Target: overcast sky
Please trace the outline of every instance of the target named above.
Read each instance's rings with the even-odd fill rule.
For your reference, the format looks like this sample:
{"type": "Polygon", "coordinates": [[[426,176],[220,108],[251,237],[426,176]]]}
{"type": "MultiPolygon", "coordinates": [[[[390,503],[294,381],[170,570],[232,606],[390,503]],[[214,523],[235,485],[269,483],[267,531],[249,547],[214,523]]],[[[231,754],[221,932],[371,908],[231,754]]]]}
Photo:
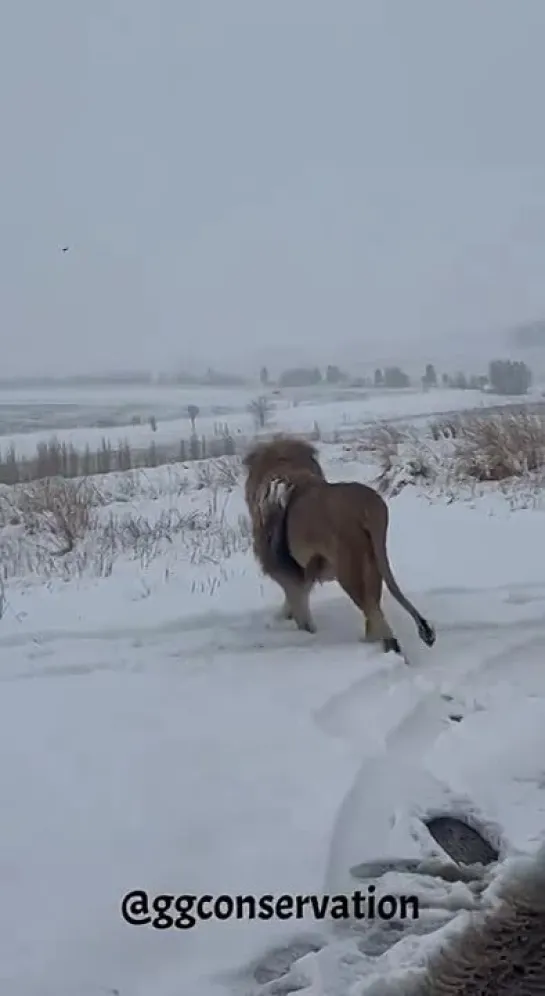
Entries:
{"type": "Polygon", "coordinates": [[[225,0],[6,0],[0,24],[0,228],[1,374],[169,365],[189,358],[220,365],[229,358],[247,368],[276,355],[271,347],[292,347],[292,356],[337,360],[380,343],[382,348],[449,342],[456,336],[483,337],[512,322],[545,316],[545,133],[542,120],[545,89],[545,0],[225,0]]]}

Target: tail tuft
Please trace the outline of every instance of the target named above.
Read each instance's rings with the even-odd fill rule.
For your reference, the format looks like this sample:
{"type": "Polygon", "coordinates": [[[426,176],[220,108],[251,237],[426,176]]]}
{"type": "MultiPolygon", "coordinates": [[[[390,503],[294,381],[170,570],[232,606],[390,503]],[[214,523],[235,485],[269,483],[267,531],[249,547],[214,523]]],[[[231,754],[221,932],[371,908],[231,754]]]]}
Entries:
{"type": "Polygon", "coordinates": [[[436,632],[432,626],[422,617],[419,617],[418,626],[418,633],[420,638],[425,645],[431,648],[436,643],[436,632]]]}

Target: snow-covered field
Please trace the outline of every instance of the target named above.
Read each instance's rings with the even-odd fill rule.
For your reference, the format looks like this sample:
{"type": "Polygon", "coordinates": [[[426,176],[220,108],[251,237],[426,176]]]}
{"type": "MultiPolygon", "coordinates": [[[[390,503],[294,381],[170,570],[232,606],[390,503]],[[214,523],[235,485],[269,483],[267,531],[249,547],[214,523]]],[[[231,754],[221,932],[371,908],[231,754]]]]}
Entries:
{"type": "MultiPolygon", "coordinates": [[[[103,439],[109,440],[114,448],[126,441],[134,448],[147,448],[152,444],[177,444],[191,434],[191,426],[187,414],[187,404],[195,404],[200,408],[195,427],[199,435],[209,438],[227,427],[232,434],[252,435],[256,429],[254,419],[247,407],[264,392],[270,401],[266,427],[272,431],[310,432],[317,427],[323,435],[382,419],[420,419],[437,413],[520,403],[520,398],[488,395],[478,391],[440,388],[426,392],[414,389],[401,390],[347,389],[328,387],[286,390],[279,394],[256,387],[252,389],[139,388],[95,391],[44,391],[32,399],[28,393],[10,390],[0,393],[0,453],[5,454],[11,446],[19,457],[33,457],[38,443],[49,441],[53,435],[62,443],[70,444],[82,452],[87,445],[93,450],[100,447],[103,439]],[[1,430],[2,423],[8,425],[15,400],[25,413],[25,431],[16,432],[1,430]],[[66,419],[78,420],[79,427],[57,429],[59,409],[67,409],[66,419]],[[116,417],[116,426],[96,425],[105,416],[116,417]],[[142,419],[142,424],[130,424],[133,413],[142,419]],[[149,421],[151,414],[157,417],[156,429],[151,428],[149,421]],[[51,409],[56,411],[56,421],[52,420],[51,409]],[[36,431],[28,431],[37,422],[36,431]]],[[[527,400],[542,401],[541,391],[537,390],[527,400]]]]}
{"type": "MultiPolygon", "coordinates": [[[[411,661],[410,667],[359,642],[359,614],[335,584],[314,593],[316,636],[273,620],[280,593],[259,575],[249,549],[241,485],[190,466],[179,479],[171,468],[99,482],[107,501],[90,533],[64,559],[48,554],[45,540],[7,522],[0,630],[1,857],[0,990],[13,996],[196,996],[363,996],[375,973],[387,976],[419,962],[442,934],[441,922],[462,916],[469,897],[460,885],[430,891],[416,876],[390,875],[376,893],[426,894],[432,909],[400,933],[371,920],[352,924],[314,920],[203,920],[188,930],[130,926],[121,919],[120,900],[132,890],[179,895],[337,894],[361,887],[349,869],[368,860],[429,854],[433,848],[420,819],[437,812],[468,813],[500,847],[501,858],[535,851],[545,836],[545,562],[542,549],[544,507],[518,508],[490,485],[462,502],[407,486],[391,503],[390,555],[399,583],[439,632],[433,650],[422,647],[411,621],[386,594],[384,607],[411,661]],[[116,548],[111,531],[124,532],[127,541],[116,548]],[[446,895],[452,910],[437,910],[446,895]]],[[[322,445],[321,454],[330,479],[371,479],[372,468],[342,446],[322,445]]],[[[298,430],[301,406],[286,411],[285,426],[298,430]]],[[[415,398],[413,414],[424,414],[432,393],[415,398]]]]}

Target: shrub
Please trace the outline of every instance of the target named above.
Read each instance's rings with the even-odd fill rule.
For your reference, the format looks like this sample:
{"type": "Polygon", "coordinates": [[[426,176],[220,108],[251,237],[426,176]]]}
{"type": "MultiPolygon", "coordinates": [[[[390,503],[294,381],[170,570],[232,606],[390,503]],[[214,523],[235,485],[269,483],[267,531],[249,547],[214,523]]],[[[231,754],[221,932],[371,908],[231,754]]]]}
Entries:
{"type": "Polygon", "coordinates": [[[40,535],[49,541],[51,552],[59,556],[63,556],[72,551],[77,541],[85,536],[92,524],[94,511],[103,501],[95,485],[86,479],[78,482],[61,478],[47,478],[20,488],[17,497],[16,509],[27,533],[40,535]]]}

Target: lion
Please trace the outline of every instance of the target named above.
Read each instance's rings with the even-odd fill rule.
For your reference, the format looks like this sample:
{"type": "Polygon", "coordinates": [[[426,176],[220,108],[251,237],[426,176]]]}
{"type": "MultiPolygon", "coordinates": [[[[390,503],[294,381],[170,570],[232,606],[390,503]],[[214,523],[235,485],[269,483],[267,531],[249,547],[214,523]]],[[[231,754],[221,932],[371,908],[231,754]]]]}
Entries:
{"type": "Polygon", "coordinates": [[[363,615],[365,624],[361,639],[373,643],[382,643],[384,652],[403,652],[381,609],[382,586],[384,582],[391,594],[414,620],[420,638],[426,646],[432,647],[436,638],[435,630],[401,591],[394,577],[387,554],[388,507],[380,494],[370,486],[355,481],[334,483],[327,480],[319,461],[316,448],[305,440],[289,436],[278,436],[270,442],[261,442],[253,446],[242,461],[246,470],[245,497],[252,524],[253,552],[264,573],[283,589],[284,601],[277,618],[294,620],[300,630],[315,633],[316,627],[310,610],[309,597],[315,584],[336,580],[363,615]]]}

